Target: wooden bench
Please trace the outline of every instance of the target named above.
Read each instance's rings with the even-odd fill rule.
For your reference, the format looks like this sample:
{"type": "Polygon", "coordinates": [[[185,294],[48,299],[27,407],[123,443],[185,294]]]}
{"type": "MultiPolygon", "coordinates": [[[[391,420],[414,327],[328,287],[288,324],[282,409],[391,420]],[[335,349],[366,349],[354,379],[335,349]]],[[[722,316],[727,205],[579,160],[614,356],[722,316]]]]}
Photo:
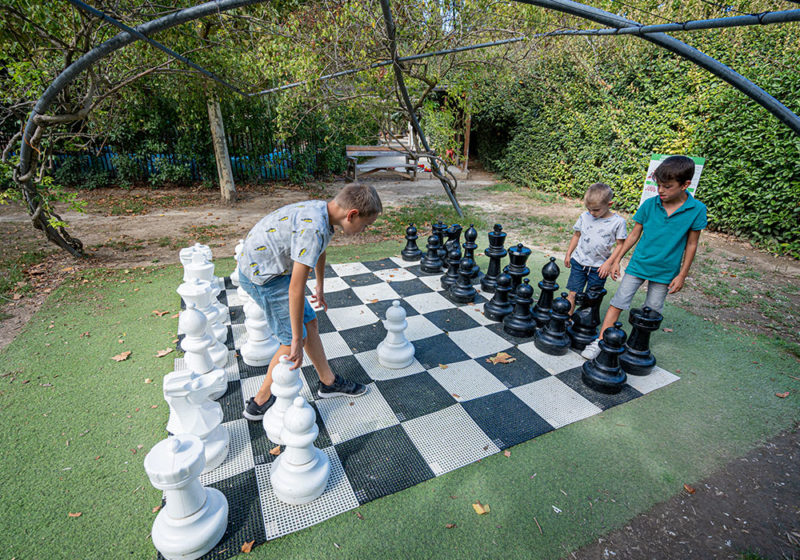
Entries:
{"type": "Polygon", "coordinates": [[[403,177],[412,181],[416,180],[418,161],[417,155],[408,153],[400,147],[395,148],[388,146],[370,146],[348,145],[346,149],[346,157],[347,163],[346,178],[351,181],[356,181],[359,176],[365,176],[380,171],[387,171],[399,174],[403,177]],[[383,157],[404,157],[404,163],[381,161],[383,157]],[[359,164],[358,158],[368,158],[359,164]]]}

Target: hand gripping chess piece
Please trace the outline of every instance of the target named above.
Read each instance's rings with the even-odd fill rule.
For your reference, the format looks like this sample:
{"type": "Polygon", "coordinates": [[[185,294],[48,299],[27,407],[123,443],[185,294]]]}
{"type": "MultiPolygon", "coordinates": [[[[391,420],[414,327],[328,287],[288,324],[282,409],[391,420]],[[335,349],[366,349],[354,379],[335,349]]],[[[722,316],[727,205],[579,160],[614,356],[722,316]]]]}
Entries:
{"type": "Polygon", "coordinates": [[[163,388],[164,397],[170,407],[170,415],[167,428],[173,434],[187,433],[197,436],[203,442],[205,459],[205,472],[212,470],[221,464],[227,456],[229,450],[230,436],[226,427],[222,425],[223,412],[220,404],[210,399],[214,380],[209,376],[192,377],[172,376],[168,375],[164,377],[163,388]]]}
{"type": "Polygon", "coordinates": [[[284,418],[285,412],[299,394],[302,388],[302,382],[299,376],[300,369],[290,369],[292,363],[287,356],[281,356],[273,371],[273,382],[270,389],[275,398],[275,402],[267,410],[262,421],[263,427],[270,441],[279,445],[285,445],[281,434],[284,426],[284,418]]]}
{"type": "Polygon", "coordinates": [[[387,310],[384,324],[388,332],[386,338],[377,347],[378,360],[381,365],[390,369],[402,369],[412,364],[414,360],[415,348],[408,340],[404,334],[408,324],[406,320],[406,312],[398,300],[394,300],[387,310]]]}
{"type": "Polygon", "coordinates": [[[627,374],[641,376],[651,373],[656,364],[656,360],[649,348],[650,334],[658,329],[663,319],[663,315],[648,307],[641,309],[631,309],[629,315],[629,321],[632,326],[631,334],[625,346],[625,352],[619,358],[620,366],[627,374]]]}
{"type": "Polygon", "coordinates": [[[284,426],[281,437],[285,443],[285,451],[280,454],[271,467],[270,481],[275,495],[283,502],[294,505],[304,504],[313,501],[325,491],[330,474],[330,461],[325,452],[313,446],[320,430],[316,424],[316,412],[303,398],[298,396],[286,412],[284,419],[284,426]]]}
{"type": "Polygon", "coordinates": [[[619,365],[619,357],[625,351],[624,347],[626,335],[622,328],[622,323],[617,322],[611,327],[607,328],[603,334],[603,338],[599,341],[600,353],[594,360],[585,362],[582,367],[582,379],[586,385],[602,393],[613,394],[620,392],[627,378],[626,374],[622,371],[619,365]]]}
{"type": "MultiPolygon", "coordinates": [[[[172,372],[176,374],[183,374],[187,371],[195,376],[205,375],[214,377],[214,390],[210,397],[215,400],[222,396],[227,390],[227,380],[224,370],[216,366],[210,352],[216,342],[207,331],[207,320],[204,314],[195,307],[194,303],[190,302],[185,310],[180,313],[179,322],[179,330],[186,334],[179,345],[184,352],[184,361],[186,369],[181,372],[172,372]]],[[[225,359],[227,359],[227,348],[225,348],[225,359]]]]}
{"type": "Polygon", "coordinates": [[[166,504],[159,512],[154,522],[151,535],[154,546],[166,560],[195,560],[210,551],[220,541],[228,525],[228,502],[221,492],[213,488],[203,488],[198,479],[205,466],[203,445],[198,437],[188,434],[182,434],[157,443],[145,457],[144,468],[153,486],[164,492],[166,504]]]}

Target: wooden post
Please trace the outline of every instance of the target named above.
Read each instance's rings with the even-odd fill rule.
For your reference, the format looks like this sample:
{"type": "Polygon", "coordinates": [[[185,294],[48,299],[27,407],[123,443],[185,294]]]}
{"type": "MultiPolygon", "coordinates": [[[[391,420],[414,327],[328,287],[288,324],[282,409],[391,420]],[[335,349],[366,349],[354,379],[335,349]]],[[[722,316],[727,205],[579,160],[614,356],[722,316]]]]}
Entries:
{"type": "Polygon", "coordinates": [[[216,163],[220,185],[220,192],[222,201],[226,203],[233,203],[236,199],[236,192],[224,128],[224,124],[220,106],[217,100],[209,96],[207,102],[210,126],[215,155],[216,163]]]}

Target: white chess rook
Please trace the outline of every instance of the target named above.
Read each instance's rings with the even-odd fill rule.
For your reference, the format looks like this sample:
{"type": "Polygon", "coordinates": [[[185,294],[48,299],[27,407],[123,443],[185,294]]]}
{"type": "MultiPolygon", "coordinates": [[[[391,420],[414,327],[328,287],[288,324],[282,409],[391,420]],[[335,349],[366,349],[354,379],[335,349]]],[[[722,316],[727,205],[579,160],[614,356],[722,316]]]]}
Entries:
{"type": "Polygon", "coordinates": [[[164,397],[170,407],[170,416],[167,427],[168,431],[174,434],[188,433],[197,436],[203,442],[205,458],[205,472],[212,470],[222,463],[228,454],[230,437],[226,427],[222,425],[223,413],[220,404],[210,399],[214,381],[210,376],[201,376],[193,379],[178,375],[173,377],[168,376],[164,377],[163,388],[164,397]]]}
{"type": "Polygon", "coordinates": [[[203,487],[197,479],[205,465],[203,445],[199,438],[188,433],[158,442],[145,457],[144,467],[153,486],[165,492],[166,506],[158,514],[153,524],[152,539],[155,548],[168,560],[195,560],[210,551],[224,535],[228,521],[228,503],[224,495],[216,489],[203,487]]]}
{"type": "Polygon", "coordinates": [[[192,302],[205,315],[208,321],[208,329],[211,335],[219,342],[222,349],[225,349],[225,357],[223,363],[217,362],[218,356],[214,352],[222,352],[219,346],[214,346],[211,352],[216,364],[221,367],[227,362],[227,350],[223,344],[227,337],[227,328],[221,323],[221,316],[218,309],[211,304],[212,296],[211,288],[209,282],[194,278],[178,286],[177,293],[183,298],[187,306],[192,302]]]}
{"type": "MultiPolygon", "coordinates": [[[[207,320],[204,314],[196,309],[194,302],[189,302],[185,310],[180,313],[179,324],[179,330],[186,335],[180,343],[181,349],[185,352],[184,359],[186,370],[197,375],[210,375],[214,377],[215,381],[214,385],[215,389],[210,398],[215,400],[222,396],[227,390],[227,380],[224,371],[216,365],[210,353],[210,349],[215,343],[219,344],[207,331],[207,320]]],[[[225,359],[227,360],[227,349],[223,346],[225,359]]]]}
{"type": "Polygon", "coordinates": [[[235,264],[234,269],[230,276],[231,283],[238,288],[240,284],[239,285],[239,280],[238,261],[242,251],[243,247],[244,240],[240,239],[238,243],[235,247],[234,254],[235,264]]]}
{"type": "Polygon", "coordinates": [[[384,324],[388,332],[386,338],[377,347],[378,362],[383,366],[390,369],[402,369],[412,364],[414,360],[415,349],[404,333],[408,325],[406,318],[406,312],[398,300],[394,300],[391,307],[387,310],[384,324]]]}
{"type": "Polygon", "coordinates": [[[241,349],[241,355],[245,364],[255,367],[268,366],[280,344],[268,325],[264,311],[251,297],[244,303],[245,323],[247,338],[241,349]]]}
{"type": "Polygon", "coordinates": [[[282,436],[286,446],[285,451],[276,459],[271,468],[270,481],[275,495],[283,502],[294,505],[305,504],[319,497],[325,490],[330,474],[330,460],[324,452],[313,445],[320,431],[316,423],[316,412],[302,397],[297,396],[286,412],[284,418],[284,425],[282,436]]]}
{"type": "Polygon", "coordinates": [[[299,369],[290,369],[292,363],[287,356],[281,356],[273,371],[273,381],[270,389],[276,400],[266,412],[262,421],[264,429],[270,441],[279,445],[283,445],[282,432],[284,425],[284,419],[285,411],[289,409],[293,401],[298,397],[303,385],[299,375],[299,369]]]}

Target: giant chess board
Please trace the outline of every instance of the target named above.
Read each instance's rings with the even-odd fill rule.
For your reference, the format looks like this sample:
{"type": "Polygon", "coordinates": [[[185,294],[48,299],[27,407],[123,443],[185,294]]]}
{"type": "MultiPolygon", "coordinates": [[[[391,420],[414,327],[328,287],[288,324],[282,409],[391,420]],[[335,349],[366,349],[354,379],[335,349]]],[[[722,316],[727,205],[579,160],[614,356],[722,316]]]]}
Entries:
{"type": "MultiPolygon", "coordinates": [[[[257,393],[268,368],[246,366],[237,352],[246,339],[243,308],[229,277],[218,299],[228,306],[228,391],[219,399],[231,440],[228,457],[218,468],[201,476],[201,483],[224,492],[230,506],[229,525],[223,539],[205,558],[227,558],[238,554],[244,542],[262,543],[315,524],[367,502],[407,488],[566,425],[594,415],[671,383],[679,378],[658,367],[648,377],[630,377],[619,395],[600,394],[584,385],[581,378],[582,357],[571,351],[565,356],[550,356],[536,349],[532,339],[519,339],[505,333],[501,325],[486,318],[481,311],[486,300],[480,293],[474,304],[456,305],[441,294],[440,276],[422,273],[418,264],[393,257],[372,262],[327,265],[325,276],[327,312],[317,311],[321,336],[332,369],[347,378],[368,385],[368,394],[355,398],[317,399],[317,375],[310,363],[302,368],[303,396],[316,411],[319,434],[315,444],[331,458],[331,476],[323,496],[308,504],[295,506],[278,501],[270,486],[270,468],[276,456],[260,422],[249,422],[241,416],[246,399],[257,393]],[[382,320],[392,300],[399,300],[407,313],[407,336],[417,350],[413,364],[402,370],[385,369],[377,361],[376,346],[387,336],[382,320]],[[504,351],[515,361],[493,364],[487,359],[504,351]]],[[[175,361],[175,370],[184,368],[182,357],[175,361]]],[[[310,279],[307,292],[309,298],[316,280],[310,279]]]]}

